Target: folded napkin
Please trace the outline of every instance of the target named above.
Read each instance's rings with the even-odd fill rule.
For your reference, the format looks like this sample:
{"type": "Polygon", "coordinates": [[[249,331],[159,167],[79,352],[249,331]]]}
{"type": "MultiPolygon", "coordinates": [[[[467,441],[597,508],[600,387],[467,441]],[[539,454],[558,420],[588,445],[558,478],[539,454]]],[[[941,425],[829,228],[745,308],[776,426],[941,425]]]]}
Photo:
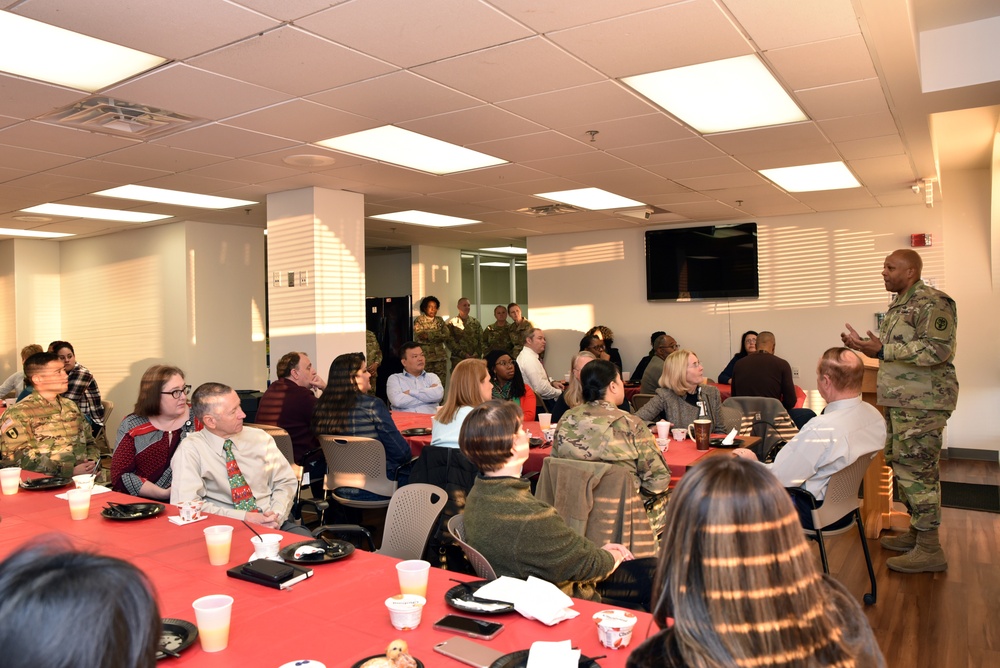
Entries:
{"type": "MultiPolygon", "coordinates": [[[[91,491],[91,496],[92,496],[113,491],[107,487],[99,485],[95,485],[91,491]]],[[[57,495],[56,494],[56,498],[67,500],[67,496],[65,492],[57,495]]]]}
{"type": "Polygon", "coordinates": [[[738,430],[734,428],[724,439],[722,442],[723,445],[733,445],[738,432],[738,430]]]}
{"type": "Polygon", "coordinates": [[[578,668],[582,651],[573,648],[570,640],[553,642],[537,641],[532,643],[527,661],[526,668],[578,668]]]}
{"type": "Polygon", "coordinates": [[[325,553],[325,548],[308,545],[304,545],[297,548],[294,553],[294,558],[299,559],[306,555],[320,554],[325,553]]]}
{"type": "Polygon", "coordinates": [[[503,576],[481,587],[476,593],[477,597],[512,603],[516,611],[529,619],[536,619],[549,626],[580,615],[578,611],[571,609],[573,600],[551,583],[532,576],[525,580],[503,576]]]}
{"type": "Polygon", "coordinates": [[[189,521],[185,521],[179,516],[170,516],[166,519],[172,523],[176,525],[181,526],[188,524],[195,523],[203,520],[208,519],[208,514],[203,513],[200,517],[193,519],[189,521]]]}

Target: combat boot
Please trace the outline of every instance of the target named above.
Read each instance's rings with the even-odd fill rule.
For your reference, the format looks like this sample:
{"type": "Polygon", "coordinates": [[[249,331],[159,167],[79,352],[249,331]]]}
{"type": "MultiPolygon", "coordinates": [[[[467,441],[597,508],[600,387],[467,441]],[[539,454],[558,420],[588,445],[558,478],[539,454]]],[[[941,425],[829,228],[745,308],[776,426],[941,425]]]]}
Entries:
{"type": "Polygon", "coordinates": [[[908,552],[916,546],[917,540],[917,532],[911,525],[907,533],[890,536],[886,536],[880,539],[880,544],[883,548],[895,551],[904,552],[908,552]]]}
{"type": "Polygon", "coordinates": [[[905,554],[887,559],[886,564],[891,570],[905,573],[938,572],[947,570],[947,562],[939,541],[938,529],[917,532],[915,548],[905,554]]]}

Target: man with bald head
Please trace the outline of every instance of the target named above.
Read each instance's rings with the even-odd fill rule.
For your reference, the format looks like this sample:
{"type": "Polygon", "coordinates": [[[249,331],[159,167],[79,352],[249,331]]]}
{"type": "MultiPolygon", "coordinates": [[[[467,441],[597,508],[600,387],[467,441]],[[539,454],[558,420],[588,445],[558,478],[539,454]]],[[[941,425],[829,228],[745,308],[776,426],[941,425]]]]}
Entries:
{"type": "Polygon", "coordinates": [[[928,286],[921,280],[922,258],[911,249],[900,249],[886,257],[882,273],[885,289],[896,294],[876,335],[869,330],[865,339],[849,324],[841,337],[846,346],[882,360],[877,379],[878,403],[886,408],[887,438],[884,451],[886,460],[892,467],[902,496],[912,516],[907,534],[881,538],[883,548],[906,553],[886,560],[892,570],[909,573],[945,571],[948,565],[937,535],[941,520],[939,468],[943,429],[957,403],[958,383],[953,362],[956,350],[957,309],[954,301],[946,294],[928,286]]]}
{"type": "Polygon", "coordinates": [[[756,352],[747,355],[735,364],[731,383],[732,397],[770,397],[780,401],[797,427],[801,429],[816,414],[809,408],[796,408],[797,399],[791,366],[787,361],[775,355],[776,340],[774,334],[768,331],[760,331],[756,343],[756,352]]]}

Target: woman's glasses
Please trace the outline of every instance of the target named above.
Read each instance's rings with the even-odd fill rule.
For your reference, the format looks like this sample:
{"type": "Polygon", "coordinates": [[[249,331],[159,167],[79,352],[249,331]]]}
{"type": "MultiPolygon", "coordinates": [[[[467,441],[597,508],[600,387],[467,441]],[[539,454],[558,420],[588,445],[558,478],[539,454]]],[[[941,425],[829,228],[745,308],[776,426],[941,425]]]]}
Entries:
{"type": "Polygon", "coordinates": [[[175,399],[180,399],[188,395],[191,389],[192,385],[185,385],[181,388],[169,391],[164,391],[160,393],[166,395],[171,395],[175,399]]]}

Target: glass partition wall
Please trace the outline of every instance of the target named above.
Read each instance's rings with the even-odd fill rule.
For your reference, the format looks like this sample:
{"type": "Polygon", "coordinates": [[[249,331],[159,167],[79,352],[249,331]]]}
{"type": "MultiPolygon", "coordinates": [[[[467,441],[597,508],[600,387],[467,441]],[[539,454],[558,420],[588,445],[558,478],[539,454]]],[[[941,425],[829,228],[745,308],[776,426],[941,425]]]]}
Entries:
{"type": "Polygon", "coordinates": [[[527,300],[527,262],[525,256],[516,256],[480,251],[462,251],[461,257],[463,294],[470,299],[472,306],[471,312],[484,327],[494,322],[493,309],[500,304],[505,306],[512,301],[518,303],[529,319],[527,300]]]}

